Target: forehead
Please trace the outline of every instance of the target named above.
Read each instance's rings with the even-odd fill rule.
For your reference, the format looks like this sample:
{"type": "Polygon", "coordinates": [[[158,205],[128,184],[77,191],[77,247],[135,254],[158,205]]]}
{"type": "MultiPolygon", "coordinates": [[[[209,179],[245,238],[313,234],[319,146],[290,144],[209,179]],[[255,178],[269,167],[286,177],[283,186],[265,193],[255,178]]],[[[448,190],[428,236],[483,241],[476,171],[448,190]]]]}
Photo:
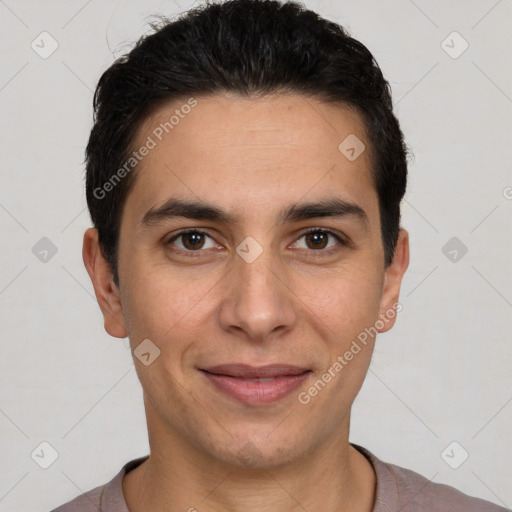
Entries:
{"type": "Polygon", "coordinates": [[[127,200],[135,214],[142,215],[144,210],[166,199],[170,194],[209,200],[213,197],[227,207],[249,209],[253,201],[268,211],[294,201],[302,196],[306,200],[321,196],[337,194],[353,201],[366,202],[376,199],[370,167],[370,146],[362,118],[356,110],[345,104],[328,104],[314,98],[291,94],[277,94],[260,98],[250,98],[225,93],[177,100],[161,107],[145,120],[138,131],[132,149],[137,150],[145,145],[151,148],[139,162],[136,169],[137,178],[127,200]],[[346,153],[352,146],[358,152],[364,149],[357,158],[353,159],[353,153],[346,153]]]}

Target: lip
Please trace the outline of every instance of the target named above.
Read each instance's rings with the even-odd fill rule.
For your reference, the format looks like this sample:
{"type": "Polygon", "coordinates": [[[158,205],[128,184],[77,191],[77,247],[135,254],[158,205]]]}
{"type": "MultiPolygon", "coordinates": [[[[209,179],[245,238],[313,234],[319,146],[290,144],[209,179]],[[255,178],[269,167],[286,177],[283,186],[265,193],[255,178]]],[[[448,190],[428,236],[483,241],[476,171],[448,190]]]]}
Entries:
{"type": "Polygon", "coordinates": [[[248,365],[236,364],[226,364],[200,370],[214,386],[225,394],[243,403],[250,405],[261,405],[273,403],[283,398],[291,393],[303,383],[312,374],[311,370],[291,365],[277,364],[260,367],[252,367],[248,365]]]}
{"type": "Polygon", "coordinates": [[[203,371],[207,371],[209,373],[245,379],[268,378],[285,376],[297,376],[307,371],[309,369],[301,367],[285,364],[275,364],[257,367],[253,367],[245,364],[224,364],[202,369],[203,371]]]}

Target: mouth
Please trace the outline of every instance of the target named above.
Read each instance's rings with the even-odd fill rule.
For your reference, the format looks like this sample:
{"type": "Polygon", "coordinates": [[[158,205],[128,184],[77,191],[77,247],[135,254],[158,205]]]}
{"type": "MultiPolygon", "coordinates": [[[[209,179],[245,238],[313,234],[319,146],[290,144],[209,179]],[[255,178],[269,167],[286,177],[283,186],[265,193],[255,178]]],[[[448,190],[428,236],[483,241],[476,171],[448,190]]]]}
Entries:
{"type": "Polygon", "coordinates": [[[285,364],[277,364],[259,367],[255,367],[239,364],[227,364],[201,369],[201,371],[216,390],[240,402],[250,405],[261,405],[273,403],[288,395],[308,379],[312,373],[311,369],[285,364]]]}

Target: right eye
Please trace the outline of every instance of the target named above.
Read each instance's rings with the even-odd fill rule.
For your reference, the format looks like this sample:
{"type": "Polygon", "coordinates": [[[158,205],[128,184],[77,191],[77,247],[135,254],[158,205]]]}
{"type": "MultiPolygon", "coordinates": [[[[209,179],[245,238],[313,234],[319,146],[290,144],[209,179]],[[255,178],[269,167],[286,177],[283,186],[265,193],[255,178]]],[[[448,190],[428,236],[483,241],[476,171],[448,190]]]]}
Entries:
{"type": "Polygon", "coordinates": [[[213,239],[205,232],[195,229],[189,229],[181,231],[168,240],[167,244],[176,246],[181,250],[187,252],[197,252],[203,249],[209,249],[213,248],[217,245],[213,239]],[[204,241],[208,238],[211,242],[208,244],[204,241]]]}

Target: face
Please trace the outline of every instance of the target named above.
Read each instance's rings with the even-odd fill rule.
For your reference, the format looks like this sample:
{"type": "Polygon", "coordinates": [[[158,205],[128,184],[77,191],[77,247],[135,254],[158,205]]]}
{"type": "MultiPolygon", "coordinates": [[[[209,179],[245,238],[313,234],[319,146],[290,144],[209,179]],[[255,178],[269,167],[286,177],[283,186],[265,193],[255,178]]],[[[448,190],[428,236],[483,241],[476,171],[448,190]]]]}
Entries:
{"type": "Polygon", "coordinates": [[[119,247],[119,289],[90,263],[92,240],[84,244],[84,255],[104,314],[106,330],[115,337],[128,336],[134,352],[145,339],[146,364],[133,357],[143,387],[151,446],[166,436],[218,461],[239,465],[251,460],[253,466],[270,467],[290,462],[348,436],[350,409],[366,375],[374,344],[373,327],[382,332],[393,326],[401,279],[408,263],[407,232],[401,230],[394,263],[385,269],[377,195],[370,174],[370,144],[359,114],[344,105],[330,105],[298,95],[276,95],[256,100],[221,94],[196,98],[194,109],[183,109],[187,99],[164,106],[144,122],[133,146],[140,149],[151,137],[156,144],[138,165],[136,179],[123,208],[119,247]],[[366,148],[357,158],[340,142],[355,135],[366,148]],[[170,133],[155,131],[179,109],[182,114],[170,133]]]}

